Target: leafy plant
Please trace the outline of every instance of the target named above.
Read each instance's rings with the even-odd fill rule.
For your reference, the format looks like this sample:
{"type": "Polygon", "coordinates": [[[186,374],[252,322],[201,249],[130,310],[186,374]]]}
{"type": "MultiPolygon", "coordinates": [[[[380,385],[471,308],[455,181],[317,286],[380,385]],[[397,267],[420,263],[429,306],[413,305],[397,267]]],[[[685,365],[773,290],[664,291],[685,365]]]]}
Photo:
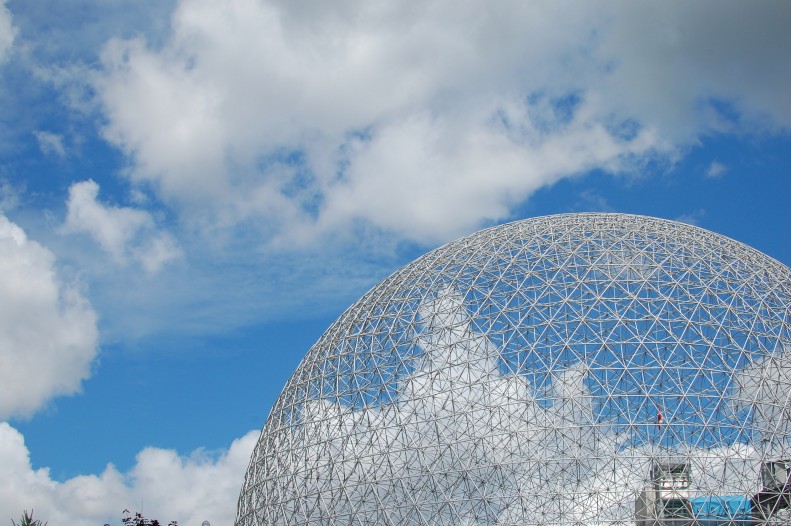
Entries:
{"type": "MultiPolygon", "coordinates": [[[[140,512],[130,513],[129,510],[123,510],[124,516],[122,520],[123,526],[161,526],[161,524],[158,520],[145,518],[140,512]]],[[[167,526],[178,526],[177,521],[170,521],[167,526]]],[[[103,526],[110,526],[108,523],[103,526]]]]}
{"type": "Polygon", "coordinates": [[[33,508],[29,513],[25,510],[19,524],[18,524],[12,519],[11,519],[13,526],[47,526],[47,522],[43,523],[39,520],[33,520],[33,508]]]}

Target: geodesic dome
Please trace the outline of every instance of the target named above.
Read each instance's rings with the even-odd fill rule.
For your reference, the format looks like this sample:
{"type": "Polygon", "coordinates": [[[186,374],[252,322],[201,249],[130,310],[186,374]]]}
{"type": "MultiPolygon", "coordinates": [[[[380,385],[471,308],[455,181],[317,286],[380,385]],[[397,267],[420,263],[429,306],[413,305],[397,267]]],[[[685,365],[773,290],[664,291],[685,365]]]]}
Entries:
{"type": "Polygon", "coordinates": [[[272,409],[251,458],[238,504],[237,526],[272,524],[511,524],[516,525],[695,524],[790,524],[785,498],[791,455],[791,269],[743,244],[693,226],[652,218],[615,214],[571,214],[530,219],[481,231],[432,251],[388,277],[348,309],[306,354],[272,409]]]}

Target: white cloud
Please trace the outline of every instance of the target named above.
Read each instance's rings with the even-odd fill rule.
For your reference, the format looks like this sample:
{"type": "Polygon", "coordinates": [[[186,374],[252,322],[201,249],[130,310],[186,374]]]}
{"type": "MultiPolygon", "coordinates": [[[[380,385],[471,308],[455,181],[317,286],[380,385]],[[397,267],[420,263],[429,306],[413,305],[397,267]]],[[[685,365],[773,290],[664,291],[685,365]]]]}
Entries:
{"type": "Polygon", "coordinates": [[[617,171],[626,168],[630,155],[642,155],[656,147],[658,141],[648,129],[628,141],[613,137],[603,125],[576,118],[563,125],[562,133],[543,134],[526,115],[531,109],[529,105],[511,101],[508,109],[494,108],[471,117],[437,119],[417,117],[383,127],[369,140],[359,142],[349,156],[350,165],[343,179],[328,188],[319,227],[341,227],[352,219],[363,219],[412,239],[437,242],[474,229],[483,220],[496,221],[509,217],[511,206],[522,201],[539,188],[566,176],[601,166],[617,171]],[[508,120],[521,122],[519,131],[508,129],[506,125],[494,126],[486,122],[497,111],[509,111],[508,120]]]}
{"type": "Polygon", "coordinates": [[[252,431],[232,443],[228,450],[213,455],[199,449],[187,457],[181,457],[171,450],[147,448],[137,455],[134,467],[127,473],[120,473],[110,464],[100,475],[82,475],[60,482],[52,479],[47,468],[33,470],[22,435],[8,424],[0,421],[0,508],[9,516],[21,514],[23,510],[34,508],[36,517],[53,524],[67,524],[77,526],[94,526],[105,523],[119,524],[122,509],[139,510],[140,501],[145,503],[145,516],[163,521],[176,520],[183,526],[197,526],[207,519],[213,524],[232,524],[240,485],[258,432],[252,431]]]}
{"type": "Polygon", "coordinates": [[[5,5],[5,0],[0,2],[0,65],[6,60],[12,46],[18,30],[13,26],[11,14],[5,5]]]}
{"type": "MultiPolygon", "coordinates": [[[[635,498],[648,482],[652,459],[677,454],[689,457],[693,476],[691,495],[753,495],[763,454],[744,443],[711,447],[682,443],[669,449],[651,440],[633,443],[637,428],[654,425],[638,417],[628,426],[596,414],[594,398],[589,388],[596,365],[580,362],[566,366],[550,365],[547,388],[532,385],[524,375],[505,373],[498,361],[499,351],[486,335],[476,331],[460,295],[447,288],[419,307],[420,327],[417,337],[421,350],[411,370],[398,381],[395,402],[356,407],[334,401],[332,388],[318,383],[309,389],[327,396],[281,407],[296,412],[293,428],[266,427],[267,438],[253,456],[274,453],[273,444],[286,443],[292,454],[283,454],[257,473],[278,473],[277,484],[267,485],[262,478],[247,480],[246,491],[267,491],[266,500],[288,509],[294,498],[305,495],[298,512],[320,519],[354,513],[362,522],[377,522],[376,506],[388,507],[389,519],[398,524],[417,524],[407,503],[416,503],[424,517],[430,517],[435,524],[459,524],[459,517],[450,514],[453,507],[464,517],[485,517],[486,523],[509,524],[559,523],[608,524],[633,521],[635,498]],[[335,497],[319,505],[311,497],[317,493],[335,497]]],[[[772,379],[788,380],[786,361],[773,361],[762,376],[760,386],[736,379],[742,386],[733,398],[756,401],[766,393],[775,402],[788,394],[772,388],[772,379]]],[[[353,383],[339,365],[336,386],[353,383]]],[[[763,414],[771,421],[779,421],[777,411],[763,414]]],[[[343,400],[348,391],[335,387],[343,400]]],[[[251,509],[261,502],[251,498],[251,509]]]]}
{"type": "Polygon", "coordinates": [[[96,314],[74,286],[60,282],[55,270],[55,258],[48,249],[28,239],[24,231],[0,214],[0,386],[0,418],[31,415],[52,397],[72,394],[80,390],[80,382],[90,376],[90,365],[97,353],[98,337],[96,314]]]}
{"type": "Polygon", "coordinates": [[[16,208],[19,203],[20,195],[20,190],[6,180],[0,180],[0,215],[16,208]]]}
{"type": "Polygon", "coordinates": [[[236,0],[221,4],[205,0],[180,3],[172,18],[172,34],[160,48],[149,47],[142,39],[110,41],[102,55],[103,68],[93,81],[107,118],[105,136],[134,159],[133,179],[151,181],[163,197],[196,220],[224,224],[260,217],[273,226],[266,234],[294,241],[362,224],[417,240],[434,242],[469,230],[483,222],[505,218],[537,189],[596,167],[613,172],[629,171],[632,161],[658,155],[672,158],[702,134],[751,129],[789,129],[791,108],[785,89],[791,78],[787,59],[789,10],[779,3],[667,3],[644,9],[623,1],[605,4],[500,2],[495,5],[441,0],[395,4],[344,2],[329,10],[306,4],[236,0]]]}
{"type": "Polygon", "coordinates": [[[572,520],[591,525],[597,519],[623,520],[633,515],[633,496],[641,487],[643,476],[630,465],[642,453],[626,451],[612,461],[602,453],[619,448],[613,432],[602,432],[608,425],[601,423],[595,444],[584,426],[567,425],[593,419],[589,392],[585,385],[585,373],[580,363],[552,375],[551,407],[542,401],[525,377],[499,371],[496,348],[484,334],[475,331],[460,296],[450,289],[421,306],[420,357],[412,371],[398,383],[398,402],[356,410],[323,399],[305,402],[294,435],[271,437],[294,445],[304,440],[304,453],[282,456],[285,487],[268,497],[275,502],[289,494],[320,491],[342,496],[329,504],[335,514],[354,513],[370,523],[376,520],[373,508],[378,504],[389,507],[391,521],[406,524],[417,523],[408,508],[396,503],[419,502],[421,513],[438,524],[459,524],[458,519],[444,504],[451,501],[463,517],[486,516],[486,522],[509,524],[531,523],[540,519],[553,523],[572,520]],[[359,498],[371,486],[378,500],[359,498]],[[612,484],[613,469],[617,469],[618,484],[612,484]],[[479,494],[489,505],[477,506],[479,494]],[[597,490],[605,500],[595,501],[597,490]],[[409,473],[404,485],[400,475],[409,473]]]}
{"type": "Polygon", "coordinates": [[[786,345],[782,350],[749,364],[734,377],[736,393],[734,411],[749,411],[756,434],[769,441],[769,447],[777,447],[776,438],[777,434],[787,434],[791,423],[791,392],[783,387],[791,383],[791,345],[786,345]]]}
{"type": "Polygon", "coordinates": [[[714,178],[719,177],[729,170],[727,166],[715,160],[710,164],[710,165],[706,173],[707,176],[714,178]]]}
{"type": "Polygon", "coordinates": [[[786,29],[791,21],[791,11],[785,5],[770,0],[746,4],[737,1],[721,2],[708,0],[694,3],[673,2],[641,7],[628,1],[610,4],[618,10],[613,12],[603,37],[601,56],[611,58],[614,74],[605,77],[601,87],[607,93],[611,110],[632,115],[641,122],[651,122],[675,140],[691,140],[703,132],[736,131],[737,126],[747,130],[760,122],[769,127],[789,129],[791,125],[791,99],[784,88],[791,80],[791,65],[783,56],[791,44],[791,36],[786,29]]]}
{"type": "Polygon", "coordinates": [[[47,131],[35,131],[34,134],[38,142],[40,150],[46,155],[55,155],[62,158],[66,156],[66,152],[61,136],[47,131]]]}
{"type": "Polygon", "coordinates": [[[685,213],[673,219],[679,222],[697,226],[701,223],[702,218],[704,217],[706,213],[704,209],[700,209],[685,213]]]}
{"type": "Polygon", "coordinates": [[[69,191],[67,218],[62,230],[66,233],[87,233],[119,264],[126,264],[130,259],[139,262],[148,273],[155,273],[165,264],[180,257],[182,253],[175,241],[168,233],[158,231],[152,217],[148,212],[128,207],[105,206],[98,201],[99,185],[91,180],[73,183],[69,191]]]}

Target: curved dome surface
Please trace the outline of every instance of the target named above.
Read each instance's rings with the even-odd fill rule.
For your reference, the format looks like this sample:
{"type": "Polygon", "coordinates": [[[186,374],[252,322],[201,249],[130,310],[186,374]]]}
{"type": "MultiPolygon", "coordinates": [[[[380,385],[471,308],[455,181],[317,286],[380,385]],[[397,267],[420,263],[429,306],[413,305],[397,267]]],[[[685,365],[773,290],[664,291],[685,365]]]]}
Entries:
{"type": "Polygon", "coordinates": [[[791,429],[791,269],[748,246],[696,227],[665,220],[619,214],[570,214],[530,219],[488,229],[450,243],[419,258],[380,283],[347,310],[308,352],[274,404],[252,456],[238,504],[237,526],[272,524],[554,524],[658,524],[656,518],[677,518],[665,524],[691,524],[692,517],[715,525],[760,516],[762,524],[791,524],[783,498],[783,478],[791,469],[791,429]],[[773,480],[778,481],[771,506],[766,504],[773,480]]]}

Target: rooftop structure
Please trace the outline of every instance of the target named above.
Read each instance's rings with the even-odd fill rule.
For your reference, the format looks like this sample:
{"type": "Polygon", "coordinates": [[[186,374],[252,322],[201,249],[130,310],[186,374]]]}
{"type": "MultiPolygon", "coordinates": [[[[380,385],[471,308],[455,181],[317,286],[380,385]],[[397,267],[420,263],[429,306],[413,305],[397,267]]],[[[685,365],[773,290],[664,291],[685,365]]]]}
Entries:
{"type": "Polygon", "coordinates": [[[352,305],[307,353],[271,410],[251,459],[238,504],[236,526],[337,524],[418,525],[496,524],[500,525],[659,524],[788,524],[788,481],[791,453],[791,269],[745,245],[697,227],[659,219],[618,214],[571,214],[530,219],[485,230],[440,247],[394,273],[352,305]]]}

